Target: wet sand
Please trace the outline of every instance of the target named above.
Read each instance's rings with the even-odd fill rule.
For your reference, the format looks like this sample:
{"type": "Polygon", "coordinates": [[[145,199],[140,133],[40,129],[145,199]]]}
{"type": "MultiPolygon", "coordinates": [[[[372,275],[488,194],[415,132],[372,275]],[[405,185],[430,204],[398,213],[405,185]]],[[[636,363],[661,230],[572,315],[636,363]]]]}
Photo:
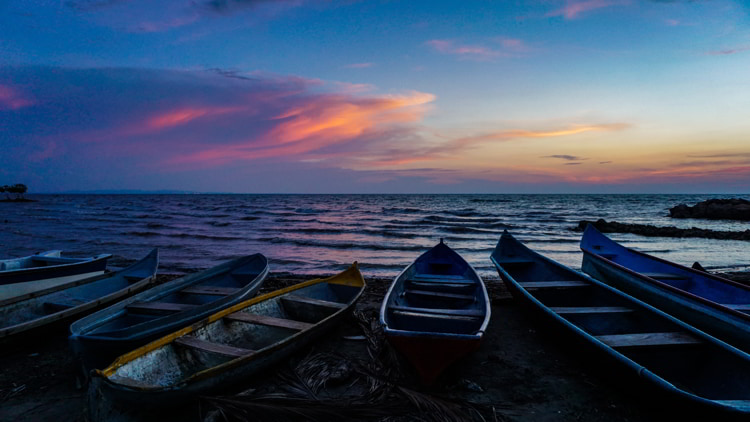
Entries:
{"type": "MultiPolygon", "coordinates": [[[[480,349],[445,372],[436,385],[426,388],[419,385],[407,365],[399,366],[403,372],[400,381],[406,387],[432,395],[474,403],[486,420],[511,421],[644,421],[661,420],[672,412],[635,385],[630,385],[606,367],[595,365],[566,337],[558,337],[527,310],[515,302],[498,279],[485,280],[492,299],[492,319],[480,349]]],[[[0,420],[15,421],[86,421],[86,393],[77,389],[65,333],[45,333],[37,344],[7,344],[0,350],[0,420]]],[[[323,338],[310,350],[301,351],[288,362],[260,374],[244,388],[262,389],[279,380],[276,374],[313,353],[334,353],[349,359],[362,361],[368,359],[367,342],[362,339],[362,329],[357,319],[351,317],[345,323],[323,338]]],[[[375,319],[390,279],[367,279],[368,287],[356,309],[367,319],[375,319]]],[[[210,412],[211,406],[202,400],[199,406],[173,418],[180,421],[201,420],[210,412]]],[[[308,279],[294,276],[278,276],[267,279],[263,291],[268,291],[308,279]]],[[[411,420],[421,414],[416,409],[413,414],[394,415],[386,420],[411,420]]],[[[735,274],[733,278],[750,279],[750,273],[735,274]]],[[[472,416],[467,413],[467,420],[483,420],[472,416]]],[[[160,276],[163,282],[171,276],[160,276]]],[[[171,418],[160,416],[165,421],[171,418]]]]}

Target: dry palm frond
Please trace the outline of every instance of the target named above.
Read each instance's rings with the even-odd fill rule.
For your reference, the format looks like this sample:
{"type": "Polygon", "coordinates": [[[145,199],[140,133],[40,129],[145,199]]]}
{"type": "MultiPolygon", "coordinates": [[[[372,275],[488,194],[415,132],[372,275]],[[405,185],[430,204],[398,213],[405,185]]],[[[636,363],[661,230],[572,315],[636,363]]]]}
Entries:
{"type": "Polygon", "coordinates": [[[208,398],[209,402],[219,411],[220,418],[227,421],[288,419],[293,420],[360,420],[407,417],[411,420],[458,422],[462,421],[483,420],[480,413],[470,404],[437,397],[399,386],[374,373],[364,364],[336,354],[316,353],[306,356],[296,367],[279,375],[279,380],[283,382],[278,391],[264,394],[249,394],[232,397],[208,398]],[[344,386],[343,391],[330,391],[335,385],[344,386]]]}

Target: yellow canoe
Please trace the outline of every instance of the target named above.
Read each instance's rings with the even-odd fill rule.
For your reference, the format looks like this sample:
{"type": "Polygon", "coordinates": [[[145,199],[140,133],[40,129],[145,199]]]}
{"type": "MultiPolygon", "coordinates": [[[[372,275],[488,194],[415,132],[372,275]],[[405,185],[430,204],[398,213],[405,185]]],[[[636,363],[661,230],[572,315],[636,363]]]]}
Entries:
{"type": "MultiPolygon", "coordinates": [[[[107,368],[93,372],[89,393],[89,406],[135,404],[140,408],[169,406],[220,389],[224,389],[281,360],[307,345],[336,324],[349,312],[364,291],[365,282],[355,262],[350,268],[332,277],[308,281],[253,298],[212,315],[204,320],[148,344],[118,358],[107,368]]],[[[90,408],[93,415],[101,412],[90,408]]]]}

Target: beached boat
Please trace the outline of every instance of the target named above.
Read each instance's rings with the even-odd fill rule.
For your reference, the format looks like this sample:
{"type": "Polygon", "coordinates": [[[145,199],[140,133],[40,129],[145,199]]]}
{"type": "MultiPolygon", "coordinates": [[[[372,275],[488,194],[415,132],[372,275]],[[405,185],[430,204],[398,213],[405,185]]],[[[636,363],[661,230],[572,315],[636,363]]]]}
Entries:
{"type": "Polygon", "coordinates": [[[61,257],[61,251],[53,250],[29,256],[12,259],[0,260],[0,300],[3,300],[43,290],[85,278],[96,276],[104,273],[110,254],[101,254],[93,257],[81,258],[75,258],[61,257]]]}
{"type": "Polygon", "coordinates": [[[365,282],[355,262],[350,268],[332,277],[308,281],[253,298],[212,315],[200,322],[168,335],[120,357],[106,369],[93,371],[89,390],[92,420],[113,407],[127,412],[131,403],[137,411],[148,407],[173,405],[205,393],[227,388],[276,363],[284,360],[296,351],[304,347],[341,321],[352,308],[364,290],[365,282]]]}
{"type": "Polygon", "coordinates": [[[443,370],[456,361],[478,348],[490,319],[490,304],[486,288],[482,280],[470,264],[440,240],[440,243],[420,256],[397,276],[385,296],[380,313],[380,321],[384,328],[384,334],[393,347],[405,356],[415,368],[423,383],[432,384],[443,370]]]}
{"type": "Polygon", "coordinates": [[[92,369],[106,367],[118,356],[186,326],[228,307],[253,297],[264,282],[269,270],[267,258],[260,253],[234,259],[203,271],[178,278],[145,291],[77,321],[71,324],[69,343],[77,363],[86,375],[92,369]]]}
{"type": "Polygon", "coordinates": [[[582,267],[584,272],[683,320],[688,323],[745,351],[750,353],[750,287],[739,283],[686,267],[627,248],[615,242],[589,224],[584,233],[580,246],[584,253],[582,267]]]}
{"type": "Polygon", "coordinates": [[[600,363],[613,373],[619,368],[626,378],[618,377],[618,384],[625,380],[641,381],[683,404],[691,403],[708,412],[722,411],[750,416],[750,355],[723,342],[645,303],[590,277],[562,265],[531,250],[506,232],[501,237],[491,256],[500,276],[513,296],[560,328],[556,333],[568,334],[577,340],[577,345],[588,346],[585,350],[602,359],[600,363]]]}
{"type": "Polygon", "coordinates": [[[23,333],[55,323],[68,320],[112,303],[142,290],[151,284],[158,265],[158,252],[155,248],[144,258],[125,269],[75,281],[3,300],[0,300],[0,339],[23,333]]]}

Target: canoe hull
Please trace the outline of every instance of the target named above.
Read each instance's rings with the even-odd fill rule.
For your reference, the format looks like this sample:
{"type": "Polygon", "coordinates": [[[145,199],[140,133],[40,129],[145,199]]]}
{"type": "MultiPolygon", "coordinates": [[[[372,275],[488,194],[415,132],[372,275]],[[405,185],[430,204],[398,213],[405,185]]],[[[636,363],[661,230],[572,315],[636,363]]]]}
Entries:
{"type": "MultiPolygon", "coordinates": [[[[572,338],[577,346],[570,349],[580,355],[595,357],[609,375],[619,372],[638,385],[632,387],[660,393],[653,398],[663,407],[663,399],[670,399],[680,409],[714,415],[718,412],[745,417],[750,414],[750,385],[746,382],[750,374],[750,355],[715,338],[650,305],[597,280],[566,267],[527,248],[505,232],[491,257],[501,278],[513,295],[527,307],[553,326],[553,334],[572,338]]],[[[619,375],[616,382],[622,385],[619,375]]]]}
{"type": "Polygon", "coordinates": [[[209,269],[165,283],[136,295],[71,324],[70,329],[69,345],[84,374],[94,369],[100,369],[109,365],[116,357],[191,324],[221,310],[254,296],[262,285],[268,273],[268,261],[262,254],[255,254],[233,260],[209,269]],[[184,289],[220,278],[233,271],[246,270],[249,266],[255,271],[245,276],[246,284],[229,295],[212,297],[211,301],[187,310],[131,325],[122,324],[120,328],[107,331],[102,327],[116,325],[118,320],[128,319],[128,306],[137,302],[142,303],[157,301],[165,297],[173,297],[184,289]]]}
{"type": "Polygon", "coordinates": [[[59,258],[59,252],[58,256],[50,255],[41,255],[23,258],[27,260],[42,260],[49,261],[47,266],[29,267],[0,271],[0,301],[23,295],[40,291],[79,280],[96,276],[104,273],[107,261],[112,256],[107,254],[89,258],[74,259],[70,258],[59,258]],[[59,262],[58,266],[53,264],[59,262]]]}
{"type": "Polygon", "coordinates": [[[726,290],[725,301],[735,301],[744,302],[750,305],[750,290],[743,286],[653,257],[627,249],[602,235],[590,227],[581,242],[583,253],[582,270],[593,277],[648,303],[702,330],[747,352],[750,351],[750,315],[730,308],[698,294],[710,291],[712,285],[718,290],[726,290]],[[677,279],[670,284],[645,275],[655,270],[663,277],[670,276],[677,279]],[[678,288],[682,285],[693,285],[703,283],[706,287],[694,292],[678,288]]]}
{"type": "Polygon", "coordinates": [[[384,328],[384,333],[389,343],[413,365],[423,384],[433,384],[446,368],[478,348],[491,316],[489,298],[483,281],[472,267],[459,255],[442,242],[424,253],[398,275],[388,290],[381,306],[380,321],[384,328]]]}
{"type": "Polygon", "coordinates": [[[390,332],[385,334],[389,343],[407,359],[414,368],[424,384],[433,384],[444,370],[471,353],[475,351],[480,347],[481,337],[469,338],[465,339],[453,337],[415,336],[408,333],[403,335],[394,332],[390,332]]]}
{"type": "Polygon", "coordinates": [[[71,282],[53,287],[0,301],[0,339],[20,338],[23,334],[30,336],[43,328],[56,327],[77,317],[104,307],[147,288],[152,284],[158,263],[158,252],[155,248],[144,258],[125,269],[71,282]]]}
{"type": "Polygon", "coordinates": [[[107,421],[112,413],[137,413],[157,408],[172,407],[201,395],[227,389],[258,372],[267,369],[305,347],[331,329],[349,314],[364,290],[365,282],[355,265],[336,276],[325,279],[316,279],[250,299],[214,314],[205,319],[121,356],[106,369],[94,371],[90,386],[90,419],[107,421]],[[305,311],[306,307],[297,304],[327,308],[328,312],[322,319],[305,311]]]}

